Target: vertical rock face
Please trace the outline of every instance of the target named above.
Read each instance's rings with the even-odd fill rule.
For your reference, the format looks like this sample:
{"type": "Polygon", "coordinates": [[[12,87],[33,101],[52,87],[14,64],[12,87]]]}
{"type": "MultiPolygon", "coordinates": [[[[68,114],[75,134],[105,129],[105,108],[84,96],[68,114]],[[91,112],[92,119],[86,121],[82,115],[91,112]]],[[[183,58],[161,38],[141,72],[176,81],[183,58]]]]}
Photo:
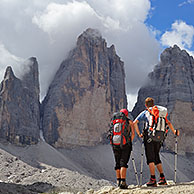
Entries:
{"type": "Polygon", "coordinates": [[[28,65],[29,71],[24,75],[22,80],[18,79],[14,74],[11,67],[7,67],[5,75],[3,80],[0,86],[0,137],[7,140],[12,143],[18,144],[32,144],[38,142],[39,134],[40,113],[39,108],[39,91],[38,68],[38,64],[35,58],[31,58],[27,61],[28,65]]]}
{"type": "MultiPolygon", "coordinates": [[[[194,152],[194,130],[192,126],[194,125],[194,75],[194,61],[193,57],[189,56],[185,50],[180,50],[180,48],[176,46],[165,49],[161,56],[161,60],[159,64],[155,66],[154,70],[149,75],[148,82],[139,90],[137,102],[132,112],[133,116],[137,116],[141,111],[145,109],[144,104],[145,98],[149,96],[155,98],[155,104],[163,105],[168,108],[169,115],[172,122],[175,128],[181,130],[181,136],[179,139],[179,150],[186,152],[194,152]]],[[[168,148],[172,149],[174,145],[171,142],[170,138],[173,135],[168,135],[170,136],[166,141],[168,148]]]]}
{"type": "Polygon", "coordinates": [[[44,136],[47,142],[57,147],[62,147],[76,145],[82,145],[91,146],[102,141],[102,136],[108,129],[111,113],[127,106],[127,103],[125,91],[125,82],[124,64],[117,55],[113,45],[109,49],[106,43],[97,30],[88,29],[78,37],[76,48],[71,51],[67,59],[63,61],[50,86],[47,94],[42,104],[42,108],[43,128],[44,136]]]}

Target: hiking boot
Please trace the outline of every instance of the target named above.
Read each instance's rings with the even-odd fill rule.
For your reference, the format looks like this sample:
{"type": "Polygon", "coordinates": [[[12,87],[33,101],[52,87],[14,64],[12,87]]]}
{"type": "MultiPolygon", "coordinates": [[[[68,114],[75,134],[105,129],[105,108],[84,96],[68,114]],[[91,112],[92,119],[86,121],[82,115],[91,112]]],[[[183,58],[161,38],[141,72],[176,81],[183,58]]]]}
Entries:
{"type": "Polygon", "coordinates": [[[156,187],[157,186],[156,181],[156,179],[150,178],[150,181],[145,184],[148,186],[156,187]]]}
{"type": "Polygon", "coordinates": [[[160,179],[158,183],[160,185],[167,185],[167,183],[165,177],[160,177],[160,179]]]}
{"type": "Polygon", "coordinates": [[[123,182],[122,180],[120,184],[120,189],[128,189],[128,186],[125,181],[123,182]]]}

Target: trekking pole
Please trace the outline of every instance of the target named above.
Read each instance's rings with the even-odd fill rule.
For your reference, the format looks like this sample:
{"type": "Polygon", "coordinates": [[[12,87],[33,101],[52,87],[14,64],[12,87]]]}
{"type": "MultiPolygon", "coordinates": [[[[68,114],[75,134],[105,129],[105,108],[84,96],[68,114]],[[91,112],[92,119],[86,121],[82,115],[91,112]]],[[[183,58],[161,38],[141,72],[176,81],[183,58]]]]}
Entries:
{"type": "Polygon", "coordinates": [[[132,161],[135,174],[136,177],[137,185],[139,185],[139,181],[136,167],[135,162],[133,155],[132,156],[132,161]]]}
{"type": "Polygon", "coordinates": [[[175,166],[174,179],[175,184],[176,184],[176,180],[177,166],[177,143],[178,145],[177,138],[177,133],[175,136],[175,166]]]}
{"type": "Polygon", "coordinates": [[[142,186],[142,182],[143,170],[143,162],[144,148],[144,143],[142,140],[142,148],[141,159],[141,163],[140,176],[140,186],[142,186]]]}

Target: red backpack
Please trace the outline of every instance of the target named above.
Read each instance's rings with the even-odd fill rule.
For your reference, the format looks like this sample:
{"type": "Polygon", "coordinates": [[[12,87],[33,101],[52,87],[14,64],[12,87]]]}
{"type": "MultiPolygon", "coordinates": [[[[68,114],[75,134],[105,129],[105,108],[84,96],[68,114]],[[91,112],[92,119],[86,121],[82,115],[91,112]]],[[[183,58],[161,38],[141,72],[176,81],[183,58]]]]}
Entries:
{"type": "Polygon", "coordinates": [[[115,113],[114,113],[111,119],[110,129],[111,133],[110,142],[112,145],[116,145],[121,147],[126,144],[130,142],[131,141],[130,134],[130,129],[128,132],[129,120],[123,112],[117,112],[115,113]]]}

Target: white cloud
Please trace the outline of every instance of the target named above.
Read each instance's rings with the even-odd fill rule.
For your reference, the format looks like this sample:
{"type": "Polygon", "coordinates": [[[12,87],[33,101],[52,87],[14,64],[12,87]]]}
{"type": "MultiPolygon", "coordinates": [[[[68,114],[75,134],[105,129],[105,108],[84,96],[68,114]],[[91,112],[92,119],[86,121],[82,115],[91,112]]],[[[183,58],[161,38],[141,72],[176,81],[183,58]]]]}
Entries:
{"type": "Polygon", "coordinates": [[[162,45],[169,46],[174,46],[172,45],[176,44],[180,47],[186,49],[186,48],[190,49],[192,47],[194,34],[194,27],[191,25],[189,25],[182,21],[175,21],[172,25],[172,29],[171,31],[167,31],[162,35],[161,40],[162,45]]]}
{"type": "Polygon", "coordinates": [[[97,0],[99,1],[93,0],[88,0],[87,2],[93,7],[94,7],[97,13],[104,16],[105,17],[110,17],[114,20],[118,20],[120,22],[120,26],[126,29],[133,26],[133,23],[140,22],[142,22],[143,23],[147,17],[150,7],[150,1],[146,0],[97,0]]]}
{"type": "Polygon", "coordinates": [[[76,1],[72,2],[68,2],[67,4],[63,4],[51,3],[46,7],[46,10],[38,15],[35,15],[32,20],[34,23],[38,25],[40,29],[47,33],[54,39],[58,38],[58,35],[71,35],[66,32],[71,32],[71,33],[75,31],[76,35],[75,33],[73,37],[74,39],[78,35],[77,32],[82,30],[90,26],[94,27],[94,23],[95,24],[99,25],[100,23],[99,19],[94,10],[84,1],[85,2],[79,2],[76,1]],[[67,27],[70,29],[72,30],[68,30],[67,27]]]}
{"type": "Polygon", "coordinates": [[[178,6],[181,7],[185,5],[194,3],[194,0],[189,0],[185,1],[179,4],[178,6]]]}
{"type": "MultiPolygon", "coordinates": [[[[144,22],[149,14],[150,6],[150,0],[76,0],[46,0],[42,1],[36,0],[13,0],[5,1],[0,1],[0,26],[2,26],[0,33],[0,40],[5,46],[8,52],[20,58],[27,58],[33,56],[37,57],[39,63],[41,90],[41,97],[45,95],[47,88],[62,60],[64,60],[67,54],[75,45],[77,37],[88,27],[99,29],[103,36],[107,41],[109,45],[114,44],[118,54],[125,63],[126,73],[127,93],[132,94],[136,93],[138,89],[153,66],[158,61],[159,45],[144,22]]],[[[3,65],[9,65],[7,60],[3,65]]],[[[0,61],[0,66],[2,65],[0,61]]]]}
{"type": "Polygon", "coordinates": [[[15,72],[15,73],[18,77],[22,77],[23,71],[19,71],[21,70],[21,64],[22,64],[24,60],[21,58],[15,56],[8,51],[2,43],[0,43],[0,77],[3,78],[5,71],[6,67],[8,66],[12,66],[15,72]]]}
{"type": "Polygon", "coordinates": [[[132,111],[133,107],[134,107],[136,102],[137,102],[137,95],[135,94],[128,94],[127,96],[128,106],[129,107],[127,107],[129,111],[132,111]]]}
{"type": "Polygon", "coordinates": [[[0,59],[0,63],[2,64],[7,63],[11,65],[17,63],[19,63],[23,60],[21,59],[20,58],[15,56],[8,51],[2,43],[0,43],[0,57],[1,55],[0,59]]]}

